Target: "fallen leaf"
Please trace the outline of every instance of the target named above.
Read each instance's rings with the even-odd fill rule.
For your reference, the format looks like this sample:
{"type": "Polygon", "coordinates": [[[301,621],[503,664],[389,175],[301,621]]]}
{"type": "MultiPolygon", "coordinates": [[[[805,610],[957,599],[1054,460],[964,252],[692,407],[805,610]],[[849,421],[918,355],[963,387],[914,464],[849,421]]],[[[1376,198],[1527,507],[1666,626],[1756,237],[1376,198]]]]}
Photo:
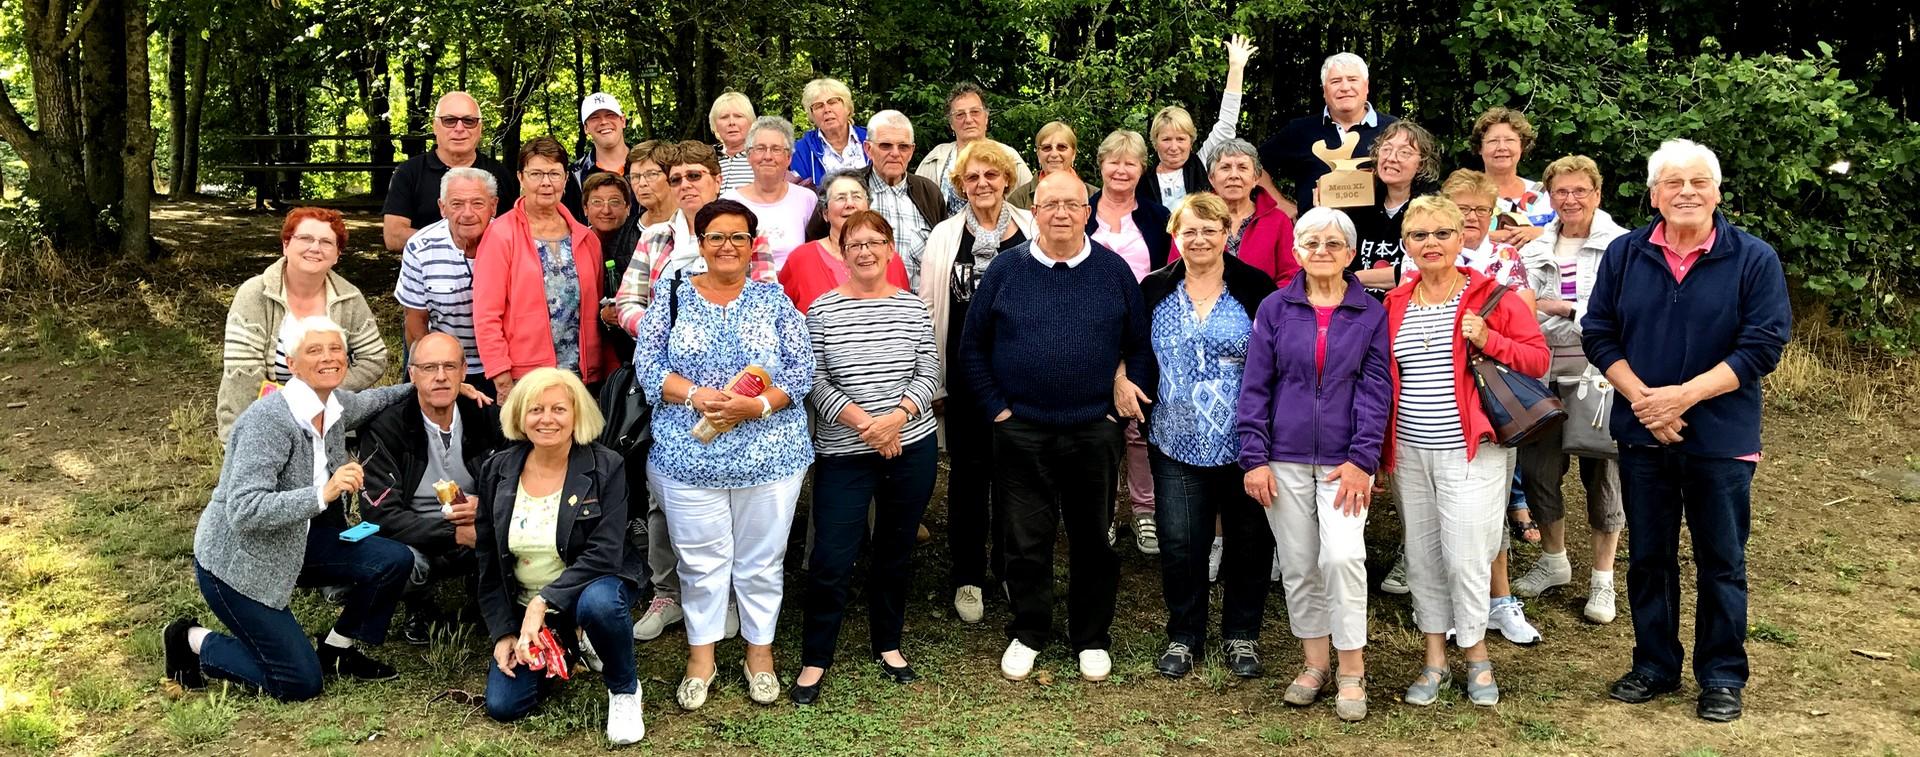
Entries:
{"type": "Polygon", "coordinates": [[[1856,648],[1851,650],[1853,654],[1875,660],[1879,660],[1883,661],[1892,659],[1893,655],[1889,652],[1856,648]]]}
{"type": "Polygon", "coordinates": [[[161,689],[162,695],[171,700],[177,700],[185,696],[187,692],[181,684],[170,678],[166,678],[161,681],[161,689]]]}
{"type": "Polygon", "coordinates": [[[1053,677],[1049,671],[1041,670],[1035,673],[1034,678],[1037,684],[1044,686],[1051,686],[1054,682],[1053,677]]]}

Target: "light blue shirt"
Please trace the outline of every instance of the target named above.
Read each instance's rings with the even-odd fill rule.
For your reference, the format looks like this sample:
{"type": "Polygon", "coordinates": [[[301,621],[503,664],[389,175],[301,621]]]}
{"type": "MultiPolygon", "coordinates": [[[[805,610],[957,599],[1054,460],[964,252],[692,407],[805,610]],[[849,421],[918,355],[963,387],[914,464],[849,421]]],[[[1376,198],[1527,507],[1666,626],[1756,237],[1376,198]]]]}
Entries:
{"type": "Polygon", "coordinates": [[[1203,321],[1196,319],[1194,304],[1187,294],[1187,282],[1182,280],[1171,295],[1160,301],[1151,315],[1151,342],[1159,368],[1158,399],[1151,416],[1150,441],[1171,458],[1190,465],[1208,467],[1232,464],[1238,460],[1239,442],[1234,432],[1241,381],[1253,324],[1244,307],[1224,290],[1203,321]]]}

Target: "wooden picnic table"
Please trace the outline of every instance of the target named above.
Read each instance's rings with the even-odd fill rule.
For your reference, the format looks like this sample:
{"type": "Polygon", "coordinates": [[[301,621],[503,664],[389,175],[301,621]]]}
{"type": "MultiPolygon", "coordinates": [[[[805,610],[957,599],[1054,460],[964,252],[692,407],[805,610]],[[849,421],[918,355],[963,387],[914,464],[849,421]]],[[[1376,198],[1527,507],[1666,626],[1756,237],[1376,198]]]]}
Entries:
{"type": "Polygon", "coordinates": [[[227,137],[234,142],[253,146],[254,161],[214,165],[213,170],[235,171],[248,176],[256,190],[256,208],[269,208],[277,212],[295,204],[318,205],[347,209],[377,209],[382,205],[391,173],[406,156],[405,145],[423,145],[430,135],[393,134],[384,137],[367,134],[240,134],[227,137]],[[374,143],[383,139],[402,143],[394,161],[316,161],[309,157],[311,143],[327,141],[374,143]],[[344,173],[371,173],[370,194],[333,198],[304,198],[299,196],[300,176],[309,173],[344,173]]]}

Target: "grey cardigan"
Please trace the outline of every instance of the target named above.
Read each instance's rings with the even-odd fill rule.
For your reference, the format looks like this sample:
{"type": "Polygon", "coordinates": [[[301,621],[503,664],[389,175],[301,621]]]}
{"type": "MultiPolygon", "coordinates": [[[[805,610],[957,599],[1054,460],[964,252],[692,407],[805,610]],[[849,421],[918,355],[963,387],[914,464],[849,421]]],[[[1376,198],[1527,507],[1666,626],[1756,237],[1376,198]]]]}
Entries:
{"type": "MultiPolygon", "coordinates": [[[[311,435],[302,429],[283,397],[274,394],[250,405],[237,417],[227,442],[221,477],[198,523],[194,541],[196,563],[242,594],[277,610],[287,607],[303,564],[309,520],[325,511],[313,480],[311,435]]],[[[387,407],[415,395],[410,383],[357,392],[336,390],[333,394],[343,408],[340,420],[328,429],[325,440],[329,474],[347,461],[345,434],[387,407]]]]}

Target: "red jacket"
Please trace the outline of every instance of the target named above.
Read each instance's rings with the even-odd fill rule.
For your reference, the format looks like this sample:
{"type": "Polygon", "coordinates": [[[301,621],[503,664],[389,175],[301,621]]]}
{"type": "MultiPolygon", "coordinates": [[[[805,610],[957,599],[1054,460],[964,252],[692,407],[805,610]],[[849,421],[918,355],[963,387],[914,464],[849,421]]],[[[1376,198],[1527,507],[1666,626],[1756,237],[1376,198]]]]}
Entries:
{"type": "MultiPolygon", "coordinates": [[[[778,273],[777,279],[797,310],[804,316],[815,299],[845,283],[845,278],[836,275],[834,265],[826,259],[828,254],[818,240],[803,245],[791,251],[778,273]]],[[[901,258],[897,253],[889,259],[886,276],[887,281],[900,289],[910,291],[909,280],[901,258]]]]}
{"type": "MultiPolygon", "coordinates": [[[[1509,292],[1486,318],[1489,329],[1484,353],[1518,372],[1532,376],[1544,376],[1550,368],[1551,355],[1534,315],[1523,300],[1509,292]]],[[[1467,372],[1467,340],[1456,337],[1453,352],[1456,402],[1460,409],[1468,460],[1472,460],[1482,439],[1493,442],[1497,437],[1481,404],[1478,393],[1467,372]]],[[[1497,283],[1474,270],[1462,267],[1457,269],[1467,277],[1467,285],[1454,320],[1454,334],[1458,334],[1462,316],[1468,312],[1478,313],[1497,283]]],[[[1420,277],[1417,271],[1404,283],[1389,292],[1385,300],[1390,346],[1400,330],[1407,308],[1420,277]]],[[[1395,463],[1394,419],[1390,418],[1387,427],[1384,469],[1391,470],[1395,463]]],[[[1397,360],[1390,360],[1389,365],[1396,405],[1401,382],[1397,360]]]]}
{"type": "MultiPolygon", "coordinates": [[[[1284,288],[1300,271],[1300,264],[1294,252],[1294,225],[1292,220],[1263,189],[1255,188],[1251,196],[1254,206],[1252,220],[1245,231],[1238,249],[1238,257],[1267,274],[1278,288],[1284,288]]],[[[1169,263],[1180,258],[1177,238],[1168,257],[1169,263]]]]}
{"type": "MultiPolygon", "coordinates": [[[[482,238],[473,263],[473,319],[477,346],[487,377],[510,371],[515,380],[535,368],[556,366],[543,271],[521,198],[511,210],[493,220],[482,238]]],[[[568,227],[581,296],[580,371],[582,382],[591,384],[605,378],[617,364],[610,348],[602,342],[599,323],[603,263],[599,241],[591,228],[576,221],[564,207],[555,206],[568,227]]]]}

